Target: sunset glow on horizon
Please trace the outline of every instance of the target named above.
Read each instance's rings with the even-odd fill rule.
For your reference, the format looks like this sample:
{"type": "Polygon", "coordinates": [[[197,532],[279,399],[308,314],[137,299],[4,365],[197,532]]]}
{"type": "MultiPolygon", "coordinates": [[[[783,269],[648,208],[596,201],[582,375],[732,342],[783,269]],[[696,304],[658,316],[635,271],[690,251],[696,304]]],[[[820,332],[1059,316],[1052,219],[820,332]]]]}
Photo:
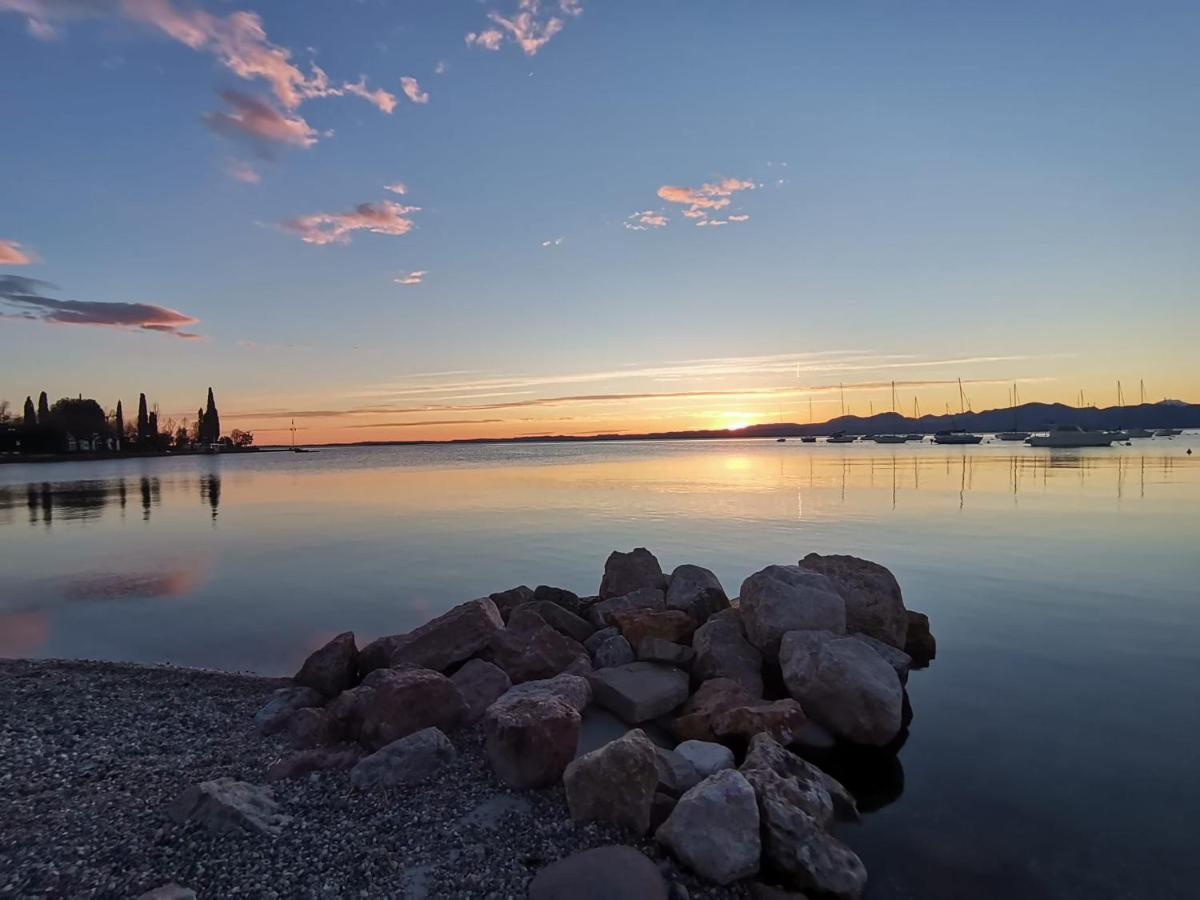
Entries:
{"type": "Polygon", "coordinates": [[[1193,3],[1157,3],[1153,15],[1121,3],[1067,4],[1075,13],[1051,16],[1034,6],[764,4],[753,9],[714,0],[691,4],[533,0],[300,5],[274,0],[96,0],[0,0],[0,66],[12,139],[0,146],[0,400],[86,396],[129,410],[144,390],[164,421],[192,419],[211,385],[226,427],[253,431],[261,443],[317,443],[737,429],[758,423],[818,421],[893,409],[931,414],[1007,407],[1015,384],[1021,402],[1116,405],[1118,380],[1126,402],[1200,399],[1193,345],[1200,328],[1200,264],[1196,44],[1200,14],[1193,3]]]}

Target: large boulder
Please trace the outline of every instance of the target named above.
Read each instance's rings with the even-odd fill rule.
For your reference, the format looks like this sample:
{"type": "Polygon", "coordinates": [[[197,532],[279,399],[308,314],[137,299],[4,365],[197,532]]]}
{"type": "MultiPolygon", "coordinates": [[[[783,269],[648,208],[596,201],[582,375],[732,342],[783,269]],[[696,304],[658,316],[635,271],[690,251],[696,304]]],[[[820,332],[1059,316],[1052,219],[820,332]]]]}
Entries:
{"type": "Polygon", "coordinates": [[[806,724],[807,718],[800,704],[793,699],[782,699],[773,701],[758,701],[752,704],[728,707],[715,714],[710,721],[713,733],[718,740],[733,742],[745,741],[760,733],[766,733],[785,743],[793,742],[806,724]]]}
{"type": "Polygon", "coordinates": [[[825,630],[841,633],[846,632],[846,614],[845,603],[831,581],[822,574],[795,566],[771,565],[752,575],[742,583],[740,598],[740,608],[747,639],[772,661],[778,657],[780,641],[785,633],[796,630],[825,630]]]}
{"type": "Polygon", "coordinates": [[[711,679],[733,679],[744,685],[748,691],[756,697],[763,696],[762,655],[746,638],[741,615],[738,610],[730,609],[714,614],[693,633],[692,646],[695,655],[691,668],[693,680],[698,683],[711,679]]]}
{"type": "Polygon", "coordinates": [[[378,749],[398,739],[431,726],[437,727],[444,731],[453,731],[467,719],[468,708],[459,690],[449,678],[435,671],[427,669],[389,669],[375,671],[367,684],[369,695],[363,700],[361,724],[358,729],[359,741],[369,749],[378,749]]]}
{"type": "Polygon", "coordinates": [[[716,736],[713,730],[713,720],[719,713],[732,707],[747,706],[757,703],[760,697],[751,694],[742,683],[728,678],[715,678],[704,682],[685,704],[671,724],[671,731],[680,741],[715,741],[716,736]]]}
{"type": "Polygon", "coordinates": [[[549,678],[564,671],[581,657],[587,659],[587,652],[580,643],[562,634],[531,612],[528,621],[524,621],[523,610],[517,610],[512,615],[509,626],[493,635],[488,651],[489,659],[506,672],[513,683],[549,678]],[[543,624],[537,626],[533,619],[543,624]]]}
{"type": "Polygon", "coordinates": [[[686,564],[677,567],[671,574],[665,600],[667,608],[684,611],[695,621],[702,624],[713,614],[730,607],[729,600],[717,576],[711,570],[695,565],[686,564]]]}
{"type": "Polygon", "coordinates": [[[645,548],[638,547],[627,553],[614,550],[606,561],[603,576],[598,593],[602,600],[621,596],[640,589],[663,590],[666,586],[666,581],[659,563],[652,553],[645,548]]]}
{"type": "Polygon", "coordinates": [[[563,783],[571,818],[577,822],[598,821],[629,829],[637,834],[644,834],[649,829],[652,800],[658,780],[655,756],[655,747],[640,729],[635,729],[595,750],[581,756],[570,763],[564,772],[563,783]]]}
{"type": "Polygon", "coordinates": [[[502,781],[514,788],[537,788],[548,787],[559,782],[567,766],[574,758],[579,736],[581,720],[580,714],[568,699],[558,694],[525,694],[506,701],[503,697],[492,705],[485,714],[483,721],[486,738],[486,751],[493,770],[502,781]]]}
{"type": "Polygon", "coordinates": [[[636,646],[644,640],[657,639],[674,642],[689,642],[696,628],[696,623],[688,614],[680,610],[666,610],[630,609],[611,613],[611,620],[619,629],[632,646],[636,646]]]}
{"type": "Polygon", "coordinates": [[[846,821],[858,821],[859,815],[856,802],[847,789],[834,778],[789,750],[773,737],[764,733],[752,738],[740,771],[754,786],[758,796],[777,796],[802,810],[817,821],[819,827],[828,828],[835,820],[846,821]]]}
{"type": "Polygon", "coordinates": [[[522,605],[531,601],[534,597],[534,591],[527,586],[522,585],[500,592],[490,594],[489,597],[496,606],[503,620],[507,622],[513,610],[522,605]]]}
{"type": "Polygon", "coordinates": [[[674,752],[689,762],[702,779],[722,770],[735,767],[735,758],[731,749],[719,743],[697,740],[686,740],[677,745],[674,752]]]}
{"type": "Polygon", "coordinates": [[[694,658],[694,650],[688,646],[658,638],[646,638],[637,643],[635,650],[637,659],[650,662],[660,662],[676,666],[680,668],[689,668],[694,658]]]}
{"type": "Polygon", "coordinates": [[[851,635],[854,639],[859,640],[866,644],[881,656],[895,671],[902,685],[907,683],[909,673],[913,665],[913,660],[911,656],[902,650],[869,635],[860,633],[851,635]]]}
{"type": "Polygon", "coordinates": [[[495,603],[488,596],[461,604],[410,632],[380,638],[363,648],[359,655],[359,666],[364,673],[380,668],[405,666],[443,671],[476,655],[489,645],[494,635],[504,628],[504,621],[495,603]]]}
{"type": "Polygon", "coordinates": [[[798,562],[801,567],[825,575],[845,602],[847,631],[867,634],[899,649],[904,649],[908,619],[899,584],[891,572],[881,564],[847,555],[822,555],[811,552],[798,562]]]}
{"type": "Polygon", "coordinates": [[[856,900],[861,896],[867,880],[867,872],[861,860],[851,849],[823,829],[816,820],[783,796],[766,793],[757,795],[763,832],[763,860],[773,871],[786,875],[792,884],[808,893],[845,900],[856,900]]]}
{"type": "Polygon", "coordinates": [[[303,686],[295,686],[281,688],[273,692],[267,702],[255,715],[255,727],[262,735],[270,735],[285,729],[291,716],[298,710],[309,707],[320,707],[324,702],[323,694],[311,687],[303,686]]]}
{"type": "Polygon", "coordinates": [[[581,643],[587,640],[597,629],[594,625],[560,605],[547,600],[533,600],[530,607],[549,625],[572,639],[581,643]]]}
{"type": "Polygon", "coordinates": [[[248,832],[276,836],[291,818],[280,813],[271,788],[224,777],[194,785],[186,789],[168,809],[168,815],[175,823],[198,822],[210,831],[217,833],[248,832]]]}
{"type": "Polygon", "coordinates": [[[632,846],[615,845],[596,848],[578,853],[559,860],[540,870],[531,881],[528,890],[528,900],[612,900],[616,898],[643,900],[668,900],[669,892],[668,884],[655,864],[632,846]]]}
{"type": "Polygon", "coordinates": [[[345,632],[336,636],[308,657],[293,680],[298,685],[313,688],[327,698],[331,698],[354,686],[358,679],[358,653],[353,632],[345,632]]]}
{"type": "Polygon", "coordinates": [[[429,779],[456,757],[455,749],[444,733],[435,727],[430,727],[398,739],[359,761],[350,772],[351,783],[356,789],[363,790],[398,787],[420,783],[429,779]]]}
{"type": "Polygon", "coordinates": [[[925,668],[936,655],[936,641],[931,632],[929,619],[926,614],[909,610],[907,614],[907,629],[904,650],[913,659],[913,668],[925,668]]]}
{"type": "Polygon", "coordinates": [[[503,695],[498,702],[510,702],[520,697],[536,697],[559,696],[568,701],[581,714],[591,702],[592,693],[588,678],[579,675],[564,673],[550,678],[524,682],[514,686],[503,695]]]}
{"type": "Polygon", "coordinates": [[[706,879],[724,885],[758,873],[761,849],[759,810],[751,784],[737,770],[727,769],[708,777],[683,795],[666,821],[657,831],[655,837],[689,868],[706,879]]]}
{"type": "Polygon", "coordinates": [[[591,655],[591,659],[595,669],[601,669],[624,665],[635,661],[637,657],[629,641],[618,633],[598,645],[591,655]]]}
{"type": "Polygon", "coordinates": [[[540,585],[534,590],[533,599],[538,602],[549,602],[567,611],[579,616],[584,613],[590,601],[580,597],[575,593],[565,589],[546,585],[540,585]]]}
{"type": "Polygon", "coordinates": [[[895,670],[873,649],[862,641],[828,632],[797,631],[788,633],[781,642],[780,659],[783,678],[790,694],[801,704],[808,715],[838,737],[858,744],[884,746],[896,737],[902,726],[903,690],[895,670]]]}
{"type": "Polygon", "coordinates": [[[612,624],[614,613],[636,609],[665,610],[664,594],[660,589],[642,588],[626,594],[598,601],[589,607],[587,613],[588,617],[597,628],[604,628],[612,624]]]}
{"type": "Polygon", "coordinates": [[[689,693],[689,679],[687,674],[676,668],[655,663],[635,662],[625,665],[597,670],[589,676],[595,702],[614,713],[631,725],[640,724],[672,711],[687,700],[689,693]]]}
{"type": "Polygon", "coordinates": [[[458,689],[463,698],[467,708],[465,723],[469,724],[478,721],[489,706],[513,686],[506,672],[495,665],[480,659],[471,659],[451,676],[451,680],[458,689]]]}

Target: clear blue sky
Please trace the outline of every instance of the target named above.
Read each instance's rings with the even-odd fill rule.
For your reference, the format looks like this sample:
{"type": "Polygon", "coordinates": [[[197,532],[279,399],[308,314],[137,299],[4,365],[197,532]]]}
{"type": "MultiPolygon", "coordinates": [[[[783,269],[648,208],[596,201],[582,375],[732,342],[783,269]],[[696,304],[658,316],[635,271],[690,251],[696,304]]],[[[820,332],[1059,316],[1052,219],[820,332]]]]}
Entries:
{"type": "Polygon", "coordinates": [[[110,406],[145,389],[171,415],[196,409],[211,383],[229,424],[268,430],[298,412],[311,436],[345,440],[681,427],[807,416],[810,395],[821,419],[840,410],[829,384],[850,384],[855,412],[890,404],[890,379],[933,412],[958,393],[941,383],[962,376],[976,408],[1004,404],[1015,379],[1025,399],[1114,401],[1116,378],[1130,391],[1200,399],[1194,348],[1200,329],[1200,4],[1161,2],[569,2],[502,0],[217,2],[213,0],[0,0],[0,398],[85,393],[110,406]]]}

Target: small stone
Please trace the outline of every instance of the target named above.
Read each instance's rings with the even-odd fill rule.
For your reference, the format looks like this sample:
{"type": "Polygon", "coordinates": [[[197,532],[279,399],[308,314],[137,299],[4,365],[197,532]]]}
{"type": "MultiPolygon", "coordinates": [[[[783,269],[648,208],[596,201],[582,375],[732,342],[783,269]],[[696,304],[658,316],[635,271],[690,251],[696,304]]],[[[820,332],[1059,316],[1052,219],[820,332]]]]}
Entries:
{"type": "Polygon", "coordinates": [[[559,696],[567,700],[576,711],[582,713],[591,702],[592,694],[590,685],[586,677],[565,673],[550,678],[524,682],[511,688],[500,698],[505,702],[510,702],[519,697],[528,696],[544,697],[549,696],[559,696]]]}
{"type": "Polygon", "coordinates": [[[598,646],[591,658],[595,668],[600,669],[624,665],[636,661],[636,656],[628,640],[619,634],[611,637],[598,646]]]}
{"type": "Polygon", "coordinates": [[[623,595],[599,601],[588,608],[587,615],[597,628],[603,628],[612,624],[612,616],[618,612],[638,609],[665,610],[665,603],[663,591],[656,589],[644,588],[623,595]]]}
{"type": "Polygon", "coordinates": [[[451,680],[458,689],[467,707],[465,723],[473,723],[479,720],[489,706],[512,686],[511,680],[503,670],[493,664],[480,659],[471,659],[451,676],[451,680]]]}
{"type": "Polygon", "coordinates": [[[688,758],[678,752],[661,747],[655,746],[655,762],[658,780],[657,790],[678,797],[696,784],[710,772],[702,775],[688,758]]]}
{"type": "Polygon", "coordinates": [[[597,630],[595,626],[562,606],[547,600],[534,600],[531,607],[537,612],[546,623],[568,637],[581,643],[585,641],[597,630]]]}
{"type": "Polygon", "coordinates": [[[295,778],[327,770],[343,770],[352,768],[364,755],[362,748],[355,745],[339,745],[335,747],[312,748],[293,753],[274,762],[267,768],[266,779],[270,782],[295,778]]]}
{"type": "Polygon", "coordinates": [[[615,713],[632,726],[673,711],[689,697],[689,682],[687,674],[678,669],[656,663],[634,662],[625,665],[597,670],[589,676],[595,702],[615,713]]]}
{"type": "Polygon", "coordinates": [[[345,632],[336,636],[309,656],[293,679],[297,685],[311,687],[327,698],[331,698],[354,686],[358,680],[357,649],[353,632],[345,632]]]}
{"type": "Polygon", "coordinates": [[[688,740],[682,742],[676,747],[674,752],[689,762],[702,779],[719,771],[735,767],[735,758],[732,750],[721,744],[708,741],[688,740]]]}
{"type": "Polygon", "coordinates": [[[639,660],[650,662],[659,662],[683,668],[689,667],[694,657],[694,652],[692,648],[681,644],[657,638],[646,638],[639,642],[636,648],[636,653],[639,660]]]}
{"type": "Polygon", "coordinates": [[[620,631],[613,625],[598,629],[588,639],[583,642],[583,645],[589,654],[594,654],[597,648],[609,639],[613,637],[620,637],[620,631]]]}
{"type": "Polygon", "coordinates": [[[274,836],[291,820],[287,815],[280,814],[271,789],[226,777],[203,782],[186,789],[167,811],[169,816],[175,823],[198,822],[213,833],[252,832],[274,836]]]}

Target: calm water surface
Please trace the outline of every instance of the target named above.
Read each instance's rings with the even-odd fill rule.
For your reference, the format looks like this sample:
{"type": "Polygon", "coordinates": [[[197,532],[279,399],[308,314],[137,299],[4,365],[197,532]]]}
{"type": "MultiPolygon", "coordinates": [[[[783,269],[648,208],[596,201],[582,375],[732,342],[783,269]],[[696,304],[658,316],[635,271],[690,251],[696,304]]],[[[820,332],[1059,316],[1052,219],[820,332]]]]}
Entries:
{"type": "Polygon", "coordinates": [[[846,835],[868,864],[873,897],[1191,897],[1200,881],[1195,842],[1200,814],[1200,438],[1188,435],[1104,450],[1049,452],[992,443],[976,447],[811,445],[790,441],[321,450],[317,453],[0,467],[0,655],[139,660],[288,674],[328,635],[351,628],[362,638],[409,629],[456,603],[521,583],[546,583],[594,594],[609,550],[645,544],[667,568],[691,561],[713,568],[733,595],[746,575],[771,562],[792,563],[809,551],[853,553],[891,566],[911,607],[931,614],[939,658],[909,681],[915,721],[895,766],[872,766],[872,815],[846,835]]]}

